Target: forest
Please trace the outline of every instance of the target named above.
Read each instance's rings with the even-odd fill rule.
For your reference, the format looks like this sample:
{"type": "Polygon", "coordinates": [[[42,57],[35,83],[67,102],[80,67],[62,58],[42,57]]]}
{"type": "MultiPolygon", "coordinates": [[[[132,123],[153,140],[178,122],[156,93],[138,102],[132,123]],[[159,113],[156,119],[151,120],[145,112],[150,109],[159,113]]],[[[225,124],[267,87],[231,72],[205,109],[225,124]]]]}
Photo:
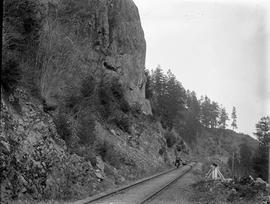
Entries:
{"type": "MultiPolygon", "coordinates": [[[[200,134],[203,128],[223,130],[230,128],[233,130],[237,130],[237,118],[236,107],[233,107],[230,117],[226,109],[222,105],[217,102],[212,100],[207,96],[201,96],[199,99],[194,91],[186,90],[176,78],[176,77],[169,69],[166,74],[160,65],[155,69],[150,71],[146,70],[147,83],[146,84],[146,96],[151,102],[154,117],[159,119],[164,128],[169,130],[173,129],[190,144],[196,140],[196,136],[200,134]]],[[[267,180],[268,148],[268,143],[270,140],[270,116],[266,116],[261,118],[259,122],[255,125],[256,129],[254,136],[256,136],[259,142],[259,145],[255,152],[253,151],[244,143],[240,145],[240,150],[233,157],[229,158],[228,165],[231,169],[233,176],[237,177],[251,175],[267,180]]],[[[171,141],[175,139],[170,138],[166,138],[171,141]]]]}

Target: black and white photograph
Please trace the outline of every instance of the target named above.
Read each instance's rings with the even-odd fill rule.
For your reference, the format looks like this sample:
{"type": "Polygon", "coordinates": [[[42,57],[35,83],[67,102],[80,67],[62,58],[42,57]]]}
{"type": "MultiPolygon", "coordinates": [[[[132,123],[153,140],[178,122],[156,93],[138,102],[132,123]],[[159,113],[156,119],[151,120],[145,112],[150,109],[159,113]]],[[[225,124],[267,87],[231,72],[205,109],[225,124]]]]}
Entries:
{"type": "Polygon", "coordinates": [[[2,0],[1,104],[0,147],[0,203],[7,204],[270,204],[270,0],[2,0]]]}

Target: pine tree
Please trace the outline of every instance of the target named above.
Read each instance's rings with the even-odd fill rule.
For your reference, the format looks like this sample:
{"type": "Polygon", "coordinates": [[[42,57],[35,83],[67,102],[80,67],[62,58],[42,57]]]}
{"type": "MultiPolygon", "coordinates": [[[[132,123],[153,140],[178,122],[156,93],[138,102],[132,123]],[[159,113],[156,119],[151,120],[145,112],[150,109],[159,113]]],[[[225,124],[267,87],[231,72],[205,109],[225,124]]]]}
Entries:
{"type": "Polygon", "coordinates": [[[186,94],[187,96],[187,101],[186,99],[188,109],[190,114],[191,114],[191,117],[197,120],[199,120],[200,114],[200,104],[198,100],[195,92],[194,91],[190,92],[189,89],[186,94]]]}
{"type": "Polygon", "coordinates": [[[266,117],[262,117],[260,120],[256,125],[256,133],[253,133],[257,136],[258,140],[262,143],[260,144],[267,145],[269,141],[270,143],[270,117],[268,116],[266,117]]]}
{"type": "Polygon", "coordinates": [[[152,86],[151,82],[152,84],[151,78],[151,74],[150,76],[149,70],[145,70],[146,83],[145,86],[145,98],[150,99],[151,99],[153,95],[152,90],[152,86]]]}
{"type": "Polygon", "coordinates": [[[159,65],[152,73],[150,77],[151,83],[150,81],[152,95],[151,102],[153,110],[154,115],[159,118],[163,126],[167,128],[172,128],[177,121],[183,120],[183,113],[185,109],[186,94],[184,89],[181,83],[177,80],[175,76],[170,70],[164,75],[163,71],[159,65]]]}
{"type": "Polygon", "coordinates": [[[164,104],[165,98],[165,83],[166,81],[165,76],[162,69],[161,68],[159,64],[158,67],[154,70],[152,70],[151,77],[151,87],[153,98],[151,102],[152,102],[153,113],[158,117],[162,117],[162,114],[165,110],[166,109],[164,104]]]}
{"type": "Polygon", "coordinates": [[[201,111],[200,122],[201,122],[203,126],[208,127],[210,127],[211,121],[211,100],[206,96],[201,99],[201,111]]]}
{"type": "Polygon", "coordinates": [[[218,104],[218,103],[213,101],[210,106],[210,124],[211,128],[215,128],[217,127],[219,114],[220,108],[218,104]]]}
{"type": "Polygon", "coordinates": [[[229,119],[228,115],[225,108],[222,108],[220,112],[219,123],[219,127],[223,129],[226,129],[228,119],[229,119]]]}
{"type": "Polygon", "coordinates": [[[231,126],[233,130],[237,129],[238,128],[236,122],[237,117],[236,113],[236,109],[237,108],[233,107],[232,114],[231,113],[232,122],[231,126]]]}
{"type": "Polygon", "coordinates": [[[166,106],[166,115],[167,123],[168,127],[172,128],[176,121],[182,118],[182,114],[185,108],[184,106],[185,102],[185,91],[181,84],[176,78],[174,74],[169,70],[167,73],[166,89],[165,96],[166,100],[164,102],[166,106]]]}
{"type": "Polygon", "coordinates": [[[248,176],[251,172],[252,164],[251,166],[252,162],[252,152],[250,148],[248,147],[246,143],[244,143],[240,145],[240,164],[241,174],[245,176],[248,176]]]}
{"type": "Polygon", "coordinates": [[[256,125],[256,132],[253,134],[256,135],[259,141],[260,141],[259,146],[255,154],[255,156],[253,160],[253,168],[258,177],[260,177],[265,180],[267,179],[268,161],[268,142],[270,142],[270,117],[269,116],[265,117],[262,117],[258,123],[256,125]]]}

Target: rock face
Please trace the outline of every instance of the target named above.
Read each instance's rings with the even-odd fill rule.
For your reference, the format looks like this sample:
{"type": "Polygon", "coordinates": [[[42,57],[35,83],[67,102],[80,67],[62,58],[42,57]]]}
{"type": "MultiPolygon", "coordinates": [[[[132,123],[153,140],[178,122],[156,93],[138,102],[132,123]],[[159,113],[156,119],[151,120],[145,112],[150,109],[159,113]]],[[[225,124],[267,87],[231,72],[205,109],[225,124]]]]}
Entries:
{"type": "MultiPolygon", "coordinates": [[[[160,123],[145,115],[152,113],[149,101],[145,99],[145,85],[146,81],[144,72],[145,54],[146,45],[137,8],[131,0],[28,0],[20,5],[28,5],[30,1],[39,9],[44,7],[43,11],[39,13],[42,17],[40,34],[37,39],[38,45],[30,46],[28,51],[34,55],[27,55],[27,63],[22,59],[22,82],[14,88],[12,93],[1,92],[0,167],[1,199],[8,201],[15,199],[75,199],[99,193],[110,187],[145,176],[169,167],[173,163],[175,154],[174,149],[167,147],[163,129],[160,123]]],[[[21,0],[15,0],[13,6],[17,8],[21,0]]],[[[17,29],[18,25],[12,25],[12,29],[17,29]]],[[[27,38],[27,44],[33,42],[27,38]]]]}
{"type": "Polygon", "coordinates": [[[52,119],[49,115],[43,112],[42,105],[38,103],[22,90],[16,90],[16,97],[19,101],[20,111],[16,112],[1,96],[1,114],[0,145],[0,166],[1,174],[0,178],[1,188],[1,201],[9,203],[11,199],[17,199],[25,196],[29,196],[36,199],[47,197],[56,199],[61,197],[78,197],[87,194],[93,190],[93,186],[97,181],[94,174],[94,170],[90,162],[75,154],[68,154],[65,143],[58,134],[52,119]],[[88,190],[83,186],[87,186],[88,190]]]}
{"type": "Polygon", "coordinates": [[[43,40],[43,46],[45,50],[49,50],[53,55],[48,60],[43,72],[42,72],[40,85],[42,95],[48,104],[54,106],[58,106],[62,98],[71,94],[78,94],[82,82],[86,76],[91,75],[99,82],[108,83],[113,79],[117,78],[123,87],[125,98],[131,104],[139,103],[142,109],[145,114],[151,114],[151,108],[148,100],[145,99],[145,86],[146,80],[144,72],[145,66],[145,62],[146,44],[137,7],[132,0],[94,0],[88,1],[81,0],[68,2],[62,1],[49,1],[48,6],[47,20],[44,29],[46,34],[43,40]]]}

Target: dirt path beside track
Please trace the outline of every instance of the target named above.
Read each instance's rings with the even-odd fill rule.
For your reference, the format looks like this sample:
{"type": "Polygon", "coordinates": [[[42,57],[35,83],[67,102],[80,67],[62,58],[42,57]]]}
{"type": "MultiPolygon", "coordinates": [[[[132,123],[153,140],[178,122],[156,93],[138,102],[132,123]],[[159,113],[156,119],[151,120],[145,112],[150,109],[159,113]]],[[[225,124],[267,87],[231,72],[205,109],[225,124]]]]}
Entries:
{"type": "Polygon", "coordinates": [[[201,175],[202,165],[201,163],[197,163],[190,172],[189,172],[180,179],[175,183],[156,197],[150,202],[148,203],[155,204],[188,204],[195,203],[189,201],[190,196],[192,196],[192,191],[191,184],[195,183],[201,180],[201,175]]]}

